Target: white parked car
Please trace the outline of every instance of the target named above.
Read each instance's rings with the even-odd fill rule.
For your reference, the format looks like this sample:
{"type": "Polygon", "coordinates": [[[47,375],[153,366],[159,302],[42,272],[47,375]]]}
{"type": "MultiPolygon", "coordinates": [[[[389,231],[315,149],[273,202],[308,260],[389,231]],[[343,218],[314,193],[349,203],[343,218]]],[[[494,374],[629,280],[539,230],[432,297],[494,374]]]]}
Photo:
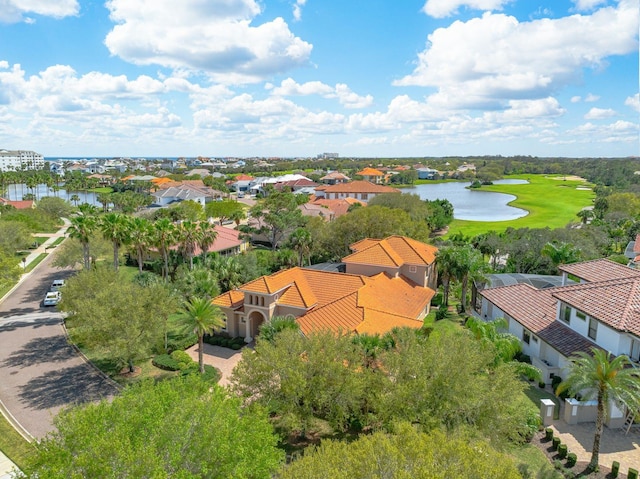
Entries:
{"type": "Polygon", "coordinates": [[[51,291],[47,292],[45,297],[43,301],[43,306],[54,306],[58,304],[61,299],[61,293],[58,291],[51,291]]]}
{"type": "Polygon", "coordinates": [[[59,291],[62,286],[64,286],[65,282],[65,280],[63,279],[55,279],[52,283],[50,289],[51,292],[59,291]]]}

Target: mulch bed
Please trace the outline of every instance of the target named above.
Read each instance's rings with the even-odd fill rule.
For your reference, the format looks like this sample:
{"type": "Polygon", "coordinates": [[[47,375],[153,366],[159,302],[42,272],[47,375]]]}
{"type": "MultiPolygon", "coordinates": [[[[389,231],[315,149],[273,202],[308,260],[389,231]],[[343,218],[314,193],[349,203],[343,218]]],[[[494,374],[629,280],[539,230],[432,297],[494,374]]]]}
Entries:
{"type": "MultiPolygon", "coordinates": [[[[610,468],[600,464],[598,472],[591,472],[587,471],[588,461],[578,461],[574,467],[570,469],[577,475],[574,476],[578,478],[601,479],[609,479],[613,478],[610,468]]],[[[546,440],[544,430],[536,434],[532,440],[531,443],[543,452],[552,464],[555,460],[560,460],[557,453],[552,447],[552,440],[546,440]]],[[[617,479],[626,479],[627,475],[620,472],[617,479]]],[[[566,459],[561,460],[563,466],[566,467],[566,459]]]]}

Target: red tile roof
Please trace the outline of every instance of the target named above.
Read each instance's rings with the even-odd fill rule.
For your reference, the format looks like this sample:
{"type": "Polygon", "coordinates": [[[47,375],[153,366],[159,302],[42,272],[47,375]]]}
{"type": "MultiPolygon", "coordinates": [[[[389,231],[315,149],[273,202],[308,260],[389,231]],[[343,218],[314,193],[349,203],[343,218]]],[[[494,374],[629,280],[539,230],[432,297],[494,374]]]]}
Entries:
{"type": "Polygon", "coordinates": [[[638,234],[635,239],[633,250],[634,253],[640,253],[640,234],[638,234]]]}
{"type": "Polygon", "coordinates": [[[366,203],[359,200],[353,198],[337,199],[315,198],[308,203],[309,204],[317,205],[328,208],[333,214],[334,218],[337,218],[347,213],[350,206],[356,203],[366,207],[366,203]]]}
{"type": "Polygon", "coordinates": [[[346,263],[371,264],[386,266],[398,267],[404,264],[419,265],[430,265],[435,261],[436,247],[402,236],[391,236],[382,240],[365,239],[350,246],[354,253],[341,260],[346,263]]]}
{"type": "Polygon", "coordinates": [[[629,279],[619,279],[601,282],[585,283],[577,285],[565,286],[554,291],[553,296],[559,300],[577,309],[619,331],[628,332],[640,337],[640,274],[637,278],[629,279]]]}
{"type": "Polygon", "coordinates": [[[324,191],[327,193],[372,193],[376,194],[389,193],[399,193],[400,190],[388,186],[375,184],[367,181],[353,181],[351,182],[332,185],[320,186],[316,188],[316,191],[324,191]]]}
{"type": "Polygon", "coordinates": [[[8,200],[0,197],[0,203],[4,205],[8,205],[12,206],[17,209],[29,209],[34,208],[35,204],[33,200],[8,200]]]}
{"type": "Polygon", "coordinates": [[[482,290],[480,294],[506,314],[546,342],[552,347],[567,357],[578,351],[588,352],[597,345],[556,320],[557,310],[557,301],[553,293],[565,287],[549,288],[539,290],[528,284],[522,283],[514,285],[482,290]]]}
{"type": "Polygon", "coordinates": [[[640,278],[640,271],[625,266],[607,259],[598,259],[594,260],[557,266],[560,270],[589,282],[602,281],[606,281],[615,279],[632,278],[640,278]]]}
{"type": "Polygon", "coordinates": [[[385,174],[379,170],[369,167],[367,167],[357,173],[356,174],[356,175],[365,176],[385,176],[385,174]]]}

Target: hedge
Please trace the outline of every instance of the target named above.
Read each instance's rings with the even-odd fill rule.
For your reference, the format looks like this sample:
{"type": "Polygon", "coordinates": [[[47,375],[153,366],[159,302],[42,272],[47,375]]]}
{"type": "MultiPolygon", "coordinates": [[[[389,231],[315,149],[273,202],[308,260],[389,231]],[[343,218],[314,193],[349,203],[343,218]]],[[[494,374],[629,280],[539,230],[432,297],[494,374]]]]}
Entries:
{"type": "Polygon", "coordinates": [[[152,361],[152,364],[160,369],[170,371],[176,371],[181,369],[179,362],[167,354],[162,354],[154,357],[152,361]]]}
{"type": "Polygon", "coordinates": [[[571,468],[574,467],[577,462],[577,455],[574,453],[569,453],[567,456],[567,461],[566,463],[567,467],[571,468]]]}

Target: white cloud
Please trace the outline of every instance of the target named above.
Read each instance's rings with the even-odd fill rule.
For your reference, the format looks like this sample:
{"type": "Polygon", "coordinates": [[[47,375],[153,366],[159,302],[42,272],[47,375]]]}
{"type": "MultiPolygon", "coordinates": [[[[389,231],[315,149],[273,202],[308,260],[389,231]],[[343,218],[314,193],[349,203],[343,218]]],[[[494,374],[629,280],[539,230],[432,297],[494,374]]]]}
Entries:
{"type": "Polygon", "coordinates": [[[294,20],[298,21],[301,20],[302,12],[302,7],[306,4],[306,0],[296,0],[293,6],[293,14],[294,20]]]}
{"type": "Polygon", "coordinates": [[[373,97],[370,95],[362,96],[355,93],[345,84],[337,84],[335,88],[318,81],[307,82],[300,85],[291,78],[287,78],[281,82],[280,87],[275,87],[269,83],[266,87],[275,96],[301,96],[318,95],[327,98],[337,98],[345,108],[352,109],[364,108],[370,106],[373,102],[373,97]]]}
{"type": "Polygon", "coordinates": [[[600,96],[593,94],[592,95],[591,93],[587,95],[584,100],[586,102],[594,102],[599,100],[600,98],[600,96]]]}
{"type": "Polygon", "coordinates": [[[460,7],[466,7],[472,9],[485,11],[502,10],[502,6],[509,3],[514,0],[427,0],[422,10],[426,14],[436,18],[441,18],[449,16],[456,13],[460,7]]]}
{"type": "Polygon", "coordinates": [[[585,114],[584,118],[588,120],[595,120],[609,118],[616,114],[615,110],[611,109],[594,108],[589,109],[591,110],[585,114]]]}
{"type": "Polygon", "coordinates": [[[637,50],[638,22],[637,7],[632,0],[621,0],[616,8],[603,8],[588,16],[575,15],[557,19],[541,19],[520,23],[516,18],[502,14],[485,13],[481,18],[475,18],[466,22],[456,21],[448,27],[435,30],[428,38],[427,49],[418,55],[417,66],[411,74],[394,82],[395,86],[413,86],[436,87],[438,92],[430,97],[430,102],[443,108],[504,108],[509,100],[545,98],[562,87],[578,81],[584,68],[601,67],[608,56],[626,54],[637,50]]]}
{"type": "Polygon", "coordinates": [[[205,72],[218,82],[229,83],[255,82],[304,64],[308,61],[312,46],[294,35],[281,17],[257,26],[252,26],[252,22],[261,12],[259,4],[254,0],[182,0],[177,8],[173,0],[109,0],[106,5],[111,13],[111,19],[118,23],[106,37],[105,43],[111,53],[140,66],[154,64],[171,68],[205,72]]]}
{"type": "Polygon", "coordinates": [[[566,137],[572,137],[577,141],[588,143],[608,142],[606,143],[624,142],[637,143],[640,132],[640,124],[619,120],[615,122],[607,125],[586,123],[568,131],[566,137]]]}
{"type": "Polygon", "coordinates": [[[24,15],[34,14],[56,18],[63,18],[69,16],[73,16],[79,14],[79,5],[77,0],[0,0],[0,23],[14,23],[22,21],[30,23],[34,21],[24,15]]]}
{"type": "Polygon", "coordinates": [[[582,100],[581,96],[572,96],[570,100],[572,104],[573,103],[577,103],[581,101],[582,100]]]}
{"type": "Polygon", "coordinates": [[[593,9],[601,4],[607,3],[607,0],[573,0],[577,10],[586,11],[593,9]]]}
{"type": "Polygon", "coordinates": [[[640,113],[640,93],[636,93],[636,94],[630,97],[626,98],[624,103],[625,105],[630,107],[636,111],[640,113]]]}

